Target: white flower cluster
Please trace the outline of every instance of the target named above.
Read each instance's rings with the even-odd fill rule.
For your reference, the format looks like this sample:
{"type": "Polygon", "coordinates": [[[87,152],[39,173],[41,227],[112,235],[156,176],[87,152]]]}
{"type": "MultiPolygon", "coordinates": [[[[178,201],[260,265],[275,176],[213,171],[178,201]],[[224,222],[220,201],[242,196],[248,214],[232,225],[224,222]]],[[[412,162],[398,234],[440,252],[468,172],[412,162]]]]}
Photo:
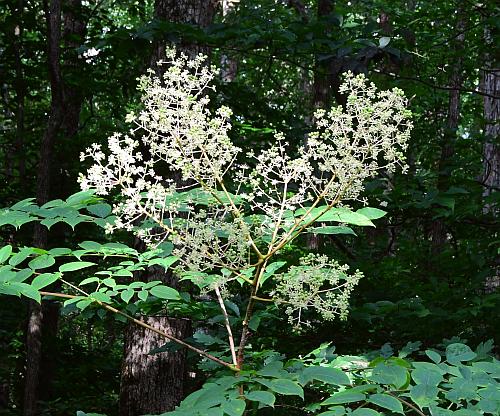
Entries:
{"type": "MultiPolygon", "coordinates": [[[[205,63],[206,57],[200,55],[192,60],[169,49],[164,77],[159,79],[152,73],[140,79],[143,109],[138,115],[131,114],[126,118],[133,126],[128,135],[115,134],[108,139],[108,156],[95,143],[82,154],[81,160],[91,159],[94,163],[80,179],[82,189],[94,188],[100,196],[118,192],[113,211],[117,218],[107,231],[123,228],[134,232],[150,245],[156,245],[168,238],[176,246],[174,254],[180,256],[185,271],[200,272],[228,270],[234,274],[258,268],[286,244],[307,228],[313,210],[320,206],[330,208],[346,201],[359,199],[364,180],[383,170],[391,171],[398,165],[404,166],[404,153],[412,127],[403,94],[397,89],[380,92],[362,76],[347,75],[340,91],[347,95],[347,106],[315,113],[316,130],[309,134],[305,145],[295,147],[288,145],[284,136],[278,132],[275,143],[259,154],[248,153],[248,165],[237,165],[235,161],[240,151],[229,139],[231,110],[223,106],[213,113],[209,108],[210,101],[207,94],[215,88],[210,84],[217,72],[205,63]],[[229,193],[228,182],[233,184],[229,193]]],[[[336,315],[345,316],[348,296],[360,276],[359,272],[347,278],[345,267],[319,257],[305,260],[303,265],[291,268],[276,290],[279,296],[289,296],[291,317],[295,311],[315,307],[327,320],[336,315]],[[331,289],[322,289],[325,281],[331,289]]]]}
{"type": "Polygon", "coordinates": [[[288,305],[285,311],[289,318],[289,322],[296,327],[310,324],[304,316],[304,312],[311,309],[316,311],[326,320],[332,320],[337,316],[344,320],[348,313],[348,302],[350,294],[363,275],[358,269],[353,275],[346,274],[350,266],[340,265],[336,262],[332,262],[327,256],[311,254],[305,257],[301,258],[299,266],[293,266],[286,272],[276,276],[277,284],[274,299],[277,304],[284,303],[288,305]]]}

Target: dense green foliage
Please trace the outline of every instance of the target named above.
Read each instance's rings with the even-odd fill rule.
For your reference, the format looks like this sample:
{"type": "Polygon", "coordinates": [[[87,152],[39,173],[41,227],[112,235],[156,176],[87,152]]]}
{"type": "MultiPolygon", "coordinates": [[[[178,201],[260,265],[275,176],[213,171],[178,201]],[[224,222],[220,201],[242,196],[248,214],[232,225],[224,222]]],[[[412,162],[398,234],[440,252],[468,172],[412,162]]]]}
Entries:
{"type": "MultiPolygon", "coordinates": [[[[65,86],[77,89],[82,104],[76,133],[69,138],[60,132],[52,153],[50,202],[36,203],[39,151],[51,103],[45,18],[37,1],[6,1],[0,12],[1,99],[0,132],[0,415],[22,415],[28,300],[61,303],[57,337],[44,343],[44,354],[53,358],[40,408],[43,415],[117,415],[124,326],[132,319],[164,313],[193,320],[193,335],[184,341],[206,355],[188,352],[188,366],[197,376],[186,385],[186,397],[173,415],[265,415],[339,415],[368,416],[380,414],[441,415],[495,415],[500,413],[499,308],[498,184],[486,183],[484,149],[488,141],[498,146],[498,138],[486,135],[485,97],[498,102],[497,93],[483,91],[483,72],[498,65],[494,60],[498,38],[498,6],[495,2],[427,1],[338,1],[329,13],[317,15],[318,1],[241,1],[226,17],[219,13],[208,27],[153,19],[153,2],[82,2],[73,12],[85,22],[86,34],[80,45],[71,45],[63,33],[61,62],[65,86]],[[105,144],[112,132],[128,132],[125,114],[143,110],[136,79],[146,73],[155,41],[182,46],[196,44],[210,48],[210,60],[218,65],[228,59],[237,62],[237,75],[229,81],[215,78],[216,91],[210,91],[211,111],[223,105],[233,109],[231,139],[240,148],[257,152],[277,142],[274,133],[280,131],[297,147],[314,131],[312,116],[316,108],[346,103],[338,88],[343,72],[363,73],[382,90],[399,87],[408,98],[414,127],[406,154],[409,173],[383,171],[364,182],[367,207],[355,200],[349,210],[336,208],[309,230],[317,236],[313,245],[305,234],[293,239],[263,271],[266,295],[278,289],[271,277],[278,278],[310,253],[321,253],[365,275],[350,295],[348,320],[327,321],[314,311],[305,311],[308,324],[293,332],[287,321],[286,304],[257,302],[248,325],[251,335],[245,351],[245,364],[235,376],[224,321],[239,329],[243,325],[249,298],[239,289],[253,277],[245,274],[224,299],[226,318],[216,297],[206,295],[206,287],[219,280],[216,273],[187,273],[176,289],[159,280],[136,281],[143,271],[169,270],[178,264],[170,241],[149,249],[139,248],[130,232],[103,232],[116,218],[111,205],[118,200],[78,189],[78,172],[86,172],[91,163],[79,161],[79,155],[93,143],[105,144]],[[49,230],[48,247],[33,247],[35,223],[49,230]],[[315,100],[318,84],[326,79],[328,96],[315,100]],[[457,124],[452,121],[452,94],[458,93],[457,124]],[[212,357],[230,365],[221,367],[212,357]]],[[[177,196],[177,203],[207,208],[221,203],[197,189],[177,196]]],[[[168,341],[150,354],[166,353],[183,348],[168,341]]],[[[263,220],[247,217],[248,225],[263,220]]]]}

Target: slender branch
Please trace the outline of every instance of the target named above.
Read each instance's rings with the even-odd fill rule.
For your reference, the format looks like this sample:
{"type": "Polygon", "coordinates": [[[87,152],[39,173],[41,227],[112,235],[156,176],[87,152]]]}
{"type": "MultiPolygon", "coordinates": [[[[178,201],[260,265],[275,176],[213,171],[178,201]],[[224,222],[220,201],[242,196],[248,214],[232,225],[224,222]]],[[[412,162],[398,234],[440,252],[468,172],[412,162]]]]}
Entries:
{"type": "Polygon", "coordinates": [[[409,402],[403,399],[398,396],[393,394],[390,392],[385,392],[389,395],[395,398],[401,402],[402,403],[414,410],[415,412],[421,416],[427,416],[415,406],[409,402]]]}
{"type": "MultiPolygon", "coordinates": [[[[195,347],[176,337],[158,329],[138,319],[103,302],[96,299],[92,299],[98,304],[105,309],[122,316],[138,325],[139,325],[156,333],[171,341],[183,346],[211,360],[234,371],[238,371],[238,369],[232,364],[226,362],[196,347],[195,347]]],[[[51,292],[40,291],[39,294],[46,296],[51,296],[70,299],[74,299],[80,297],[80,296],[51,292]]],[[[80,289],[77,289],[81,292],[86,293],[80,289]]],[[[70,284],[72,288],[76,286],[70,284]]],[[[89,294],[88,297],[92,298],[89,294]]]]}
{"type": "Polygon", "coordinates": [[[229,345],[234,366],[238,367],[237,357],[236,356],[236,352],[233,335],[230,323],[228,314],[220,290],[216,285],[215,290],[220,306],[224,316],[226,329],[228,334],[229,345]]]}

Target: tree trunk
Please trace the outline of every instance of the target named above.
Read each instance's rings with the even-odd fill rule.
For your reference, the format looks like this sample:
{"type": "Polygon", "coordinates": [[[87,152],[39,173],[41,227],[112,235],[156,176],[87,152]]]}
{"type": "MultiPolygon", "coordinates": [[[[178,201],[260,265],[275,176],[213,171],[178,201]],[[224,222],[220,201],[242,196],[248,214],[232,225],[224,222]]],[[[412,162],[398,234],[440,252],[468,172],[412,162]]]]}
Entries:
{"type": "MultiPolygon", "coordinates": [[[[173,410],[183,398],[185,390],[184,386],[187,373],[186,368],[186,351],[166,352],[149,356],[148,352],[166,343],[166,340],[134,324],[129,324],[125,335],[120,394],[120,416],[137,416],[144,413],[158,413],[173,410]]],[[[216,0],[186,0],[182,1],[166,0],[155,0],[155,18],[180,23],[190,23],[205,27],[211,23],[215,13],[216,0]]],[[[170,333],[181,339],[188,338],[192,334],[191,323],[185,319],[168,318],[164,316],[146,317],[148,323],[165,332],[170,333]]],[[[157,41],[153,46],[153,52],[151,58],[151,67],[160,77],[164,71],[158,63],[166,58],[165,52],[167,47],[166,42],[157,41]]],[[[178,282],[171,274],[155,269],[147,277],[152,280],[161,280],[166,284],[176,288],[178,282]]],[[[208,54],[209,50],[202,45],[197,45],[182,43],[177,49],[191,57],[199,53],[208,54]]],[[[177,182],[180,178],[174,178],[177,182]]]]}
{"type": "MultiPolygon", "coordinates": [[[[37,203],[41,205],[48,201],[50,188],[50,176],[52,151],[62,120],[63,89],[60,68],[61,9],[61,0],[51,0],[50,5],[45,2],[45,13],[47,22],[48,56],[48,63],[51,92],[51,105],[47,127],[45,131],[41,142],[37,181],[37,203]]],[[[26,366],[23,410],[25,416],[33,416],[38,414],[37,405],[39,398],[40,369],[42,350],[42,323],[43,317],[42,306],[30,300],[28,324],[26,336],[26,366]]],[[[34,246],[42,248],[47,247],[47,229],[37,223],[34,227],[34,233],[33,242],[34,246]]]]}
{"type": "MultiPolygon", "coordinates": [[[[51,187],[54,174],[53,157],[55,144],[62,129],[65,137],[72,137],[77,131],[82,100],[75,91],[77,87],[64,85],[61,68],[61,41],[62,7],[61,0],[51,0],[50,4],[44,3],[47,23],[48,55],[48,64],[51,95],[51,104],[48,123],[41,142],[37,180],[37,202],[40,206],[51,198],[51,187]]],[[[51,382],[55,367],[54,359],[56,355],[54,351],[58,323],[59,311],[58,303],[45,303],[41,305],[31,300],[26,337],[26,367],[24,397],[24,416],[38,415],[37,400],[51,398],[51,382]],[[40,378],[43,373],[44,384],[40,387],[40,378]]],[[[68,0],[64,14],[64,31],[65,43],[68,48],[74,49],[83,42],[84,24],[74,13],[81,4],[81,0],[68,0]]],[[[47,229],[39,224],[35,224],[34,229],[33,243],[35,247],[46,248],[48,244],[48,236],[47,229]]],[[[70,67],[77,65],[75,60],[76,54],[70,52],[64,62],[70,67]]]]}
{"type": "MultiPolygon", "coordinates": [[[[486,138],[483,150],[483,170],[482,181],[484,188],[483,196],[487,197],[500,189],[500,147],[495,142],[500,136],[500,99],[494,97],[500,97],[500,70],[489,54],[486,57],[485,67],[482,73],[482,78],[481,87],[482,91],[488,95],[483,97],[484,119],[484,134],[486,138]]],[[[487,28],[485,31],[485,38],[486,44],[493,48],[493,42],[491,32],[487,28]]],[[[496,214],[492,205],[486,203],[484,206],[484,213],[496,214]]]]}
{"type": "MultiPolygon", "coordinates": [[[[182,397],[184,388],[184,382],[186,371],[186,350],[182,349],[175,352],[165,352],[149,355],[150,351],[167,343],[165,339],[157,334],[142,327],[136,325],[128,327],[125,337],[124,354],[121,379],[122,383],[120,398],[120,416],[136,416],[146,414],[156,414],[172,410],[182,397]]],[[[144,319],[149,325],[182,339],[191,331],[190,320],[170,319],[164,316],[151,316],[144,319]]]]}
{"type": "MultiPolygon", "coordinates": [[[[445,129],[442,140],[441,149],[441,153],[438,166],[438,173],[437,190],[444,193],[449,188],[452,168],[451,164],[453,156],[455,152],[455,145],[460,116],[460,89],[462,84],[463,62],[463,57],[462,52],[464,47],[465,33],[465,25],[464,10],[460,9],[457,14],[458,16],[457,29],[458,35],[453,42],[453,51],[457,57],[455,61],[451,66],[449,85],[452,88],[449,93],[448,114],[445,129]]],[[[447,232],[445,223],[442,218],[438,218],[433,223],[431,228],[432,254],[439,254],[443,249],[447,239],[447,232]]]]}
{"type": "MultiPolygon", "coordinates": [[[[223,54],[221,58],[221,78],[223,82],[228,83],[233,82],[236,77],[238,69],[238,62],[236,59],[225,54],[223,54]]],[[[233,0],[222,0],[222,12],[225,22],[227,17],[234,9],[236,2],[233,0]]]]}
{"type": "MultiPolygon", "coordinates": [[[[500,136],[500,98],[496,98],[500,96],[500,69],[489,52],[485,57],[484,71],[482,71],[481,90],[489,96],[483,96],[484,120],[485,123],[484,128],[485,141],[483,149],[483,172],[481,180],[484,187],[483,196],[485,198],[500,190],[500,147],[495,142],[500,136]]],[[[492,293],[500,287],[500,256],[497,255],[493,267],[492,274],[486,278],[485,285],[485,289],[486,293],[492,293]]],[[[497,216],[498,214],[498,209],[496,205],[485,202],[483,209],[483,214],[497,216]]],[[[490,48],[494,48],[493,37],[488,27],[485,31],[485,42],[490,48]]]]}

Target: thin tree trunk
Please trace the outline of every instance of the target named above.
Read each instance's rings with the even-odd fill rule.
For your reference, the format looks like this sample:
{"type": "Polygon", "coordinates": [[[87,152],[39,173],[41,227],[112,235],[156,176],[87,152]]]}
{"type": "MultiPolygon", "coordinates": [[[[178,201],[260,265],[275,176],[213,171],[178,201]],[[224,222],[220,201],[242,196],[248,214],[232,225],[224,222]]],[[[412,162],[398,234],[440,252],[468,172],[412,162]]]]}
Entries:
{"type": "MultiPolygon", "coordinates": [[[[51,92],[51,105],[47,127],[41,141],[37,181],[37,203],[41,205],[48,201],[50,189],[50,177],[52,150],[62,122],[62,115],[63,91],[60,67],[61,10],[61,0],[51,0],[50,4],[44,3],[47,23],[48,55],[48,63],[51,92]]],[[[38,414],[37,405],[39,398],[40,368],[42,351],[42,325],[43,317],[42,306],[34,301],[30,301],[28,325],[26,336],[26,365],[23,412],[25,416],[33,416],[38,414]]],[[[39,224],[35,224],[33,242],[34,246],[42,248],[47,247],[47,229],[39,224]]]]}
{"type": "MultiPolygon", "coordinates": [[[[238,66],[238,61],[234,58],[231,57],[225,54],[223,54],[221,58],[221,78],[223,82],[228,83],[233,82],[237,76],[238,66]]],[[[227,16],[233,11],[236,3],[234,0],[222,0],[222,12],[224,20],[226,20],[227,16]]]]}
{"type": "MultiPolygon", "coordinates": [[[[42,205],[50,199],[54,176],[53,155],[58,136],[63,133],[66,138],[70,138],[77,132],[82,101],[77,87],[73,85],[64,85],[61,68],[61,45],[62,5],[61,0],[51,0],[50,4],[44,3],[47,23],[48,55],[48,63],[51,94],[51,105],[47,127],[41,141],[37,181],[37,204],[42,205]]],[[[28,324],[26,339],[26,373],[24,401],[24,416],[38,415],[37,400],[51,398],[51,383],[55,369],[55,351],[59,312],[59,303],[45,303],[41,305],[35,302],[30,302],[28,324]],[[40,386],[40,379],[43,374],[44,383],[40,386]]],[[[75,12],[81,7],[81,0],[67,0],[64,15],[64,35],[66,48],[70,49],[64,62],[69,69],[75,72],[78,65],[76,54],[73,50],[83,42],[85,26],[75,12]]],[[[34,246],[44,248],[48,246],[48,236],[47,229],[39,224],[35,224],[33,242],[34,246]]],[[[60,180],[62,175],[55,175],[60,180]]],[[[57,187],[61,189],[60,182],[57,187]]]]}
{"type": "MultiPolygon", "coordinates": [[[[481,87],[482,91],[488,94],[483,97],[484,119],[485,123],[484,128],[484,133],[486,140],[483,149],[483,170],[482,181],[484,188],[483,197],[487,197],[495,192],[500,190],[500,147],[495,142],[500,136],[500,99],[494,97],[500,97],[500,69],[493,60],[489,53],[486,57],[485,68],[482,72],[482,78],[481,87]]],[[[491,32],[487,28],[485,31],[485,38],[486,44],[493,48],[493,42],[491,32]]],[[[493,206],[486,203],[483,210],[486,214],[490,213],[495,214],[493,206]]]]}
{"type": "MultiPolygon", "coordinates": [[[[320,57],[316,57],[314,76],[312,88],[312,106],[314,110],[322,108],[325,109],[331,104],[331,98],[333,82],[333,75],[332,71],[334,64],[334,59],[329,59],[319,60],[320,57]]],[[[327,16],[333,12],[334,8],[334,4],[332,0],[318,0],[317,15],[318,19],[327,16]]],[[[308,234],[306,238],[307,240],[307,247],[311,250],[318,250],[322,240],[320,235],[312,234],[308,234]]]]}
{"type": "MultiPolygon", "coordinates": [[[[173,410],[178,405],[185,395],[185,380],[187,375],[185,350],[148,355],[150,351],[166,343],[165,339],[159,338],[154,334],[136,325],[132,324],[128,326],[125,336],[120,393],[120,416],[137,416],[144,413],[159,413],[173,410]]],[[[180,23],[192,23],[204,28],[212,22],[215,12],[216,0],[185,0],[181,1],[167,0],[155,0],[155,18],[180,23]]],[[[170,333],[181,339],[186,338],[192,334],[191,324],[189,320],[170,318],[164,316],[146,317],[149,324],[165,332],[170,333]]],[[[168,45],[159,40],[153,46],[150,66],[156,72],[158,76],[162,76],[164,69],[158,63],[166,58],[165,52],[168,45]]],[[[175,287],[179,284],[171,274],[154,269],[149,274],[149,279],[162,281],[171,286],[175,287]]],[[[182,43],[177,49],[191,57],[199,53],[209,54],[209,49],[201,45],[197,45],[182,43]]],[[[177,182],[181,178],[174,178],[177,182]]]]}
{"type": "Polygon", "coordinates": [[[21,46],[23,31],[23,18],[24,0],[19,0],[17,5],[18,23],[15,29],[15,39],[14,44],[16,83],[15,87],[16,95],[17,108],[16,119],[16,130],[15,149],[18,162],[19,184],[22,186],[24,182],[26,166],[25,167],[24,144],[24,119],[25,107],[24,103],[25,99],[26,89],[22,64],[21,50],[21,46]]]}
{"type": "MultiPolygon", "coordinates": [[[[460,90],[463,80],[463,57],[462,53],[464,46],[465,34],[464,30],[465,26],[464,9],[459,9],[458,14],[457,31],[459,34],[455,39],[453,43],[453,51],[457,57],[452,66],[449,83],[451,89],[449,94],[448,113],[445,129],[442,140],[441,151],[438,167],[438,175],[437,188],[439,192],[444,192],[449,188],[452,168],[451,163],[455,150],[456,136],[460,118],[460,90]]],[[[443,249],[447,239],[447,232],[445,223],[443,219],[439,218],[433,222],[431,229],[432,251],[433,254],[440,253],[443,249]]]]}
{"type": "MultiPolygon", "coordinates": [[[[484,134],[486,139],[483,148],[483,172],[481,180],[484,187],[483,196],[485,198],[500,190],[500,146],[494,142],[500,137],[500,99],[495,97],[500,97],[500,69],[489,52],[487,53],[481,79],[481,90],[490,96],[483,96],[484,122],[484,134]]],[[[492,293],[500,287],[500,256],[497,255],[493,265],[492,274],[486,278],[485,285],[485,289],[486,293],[492,293]]],[[[485,202],[483,209],[483,214],[497,216],[498,214],[498,209],[495,204],[485,202]]],[[[493,38],[489,28],[485,28],[485,42],[490,48],[494,47],[493,38]]]]}

